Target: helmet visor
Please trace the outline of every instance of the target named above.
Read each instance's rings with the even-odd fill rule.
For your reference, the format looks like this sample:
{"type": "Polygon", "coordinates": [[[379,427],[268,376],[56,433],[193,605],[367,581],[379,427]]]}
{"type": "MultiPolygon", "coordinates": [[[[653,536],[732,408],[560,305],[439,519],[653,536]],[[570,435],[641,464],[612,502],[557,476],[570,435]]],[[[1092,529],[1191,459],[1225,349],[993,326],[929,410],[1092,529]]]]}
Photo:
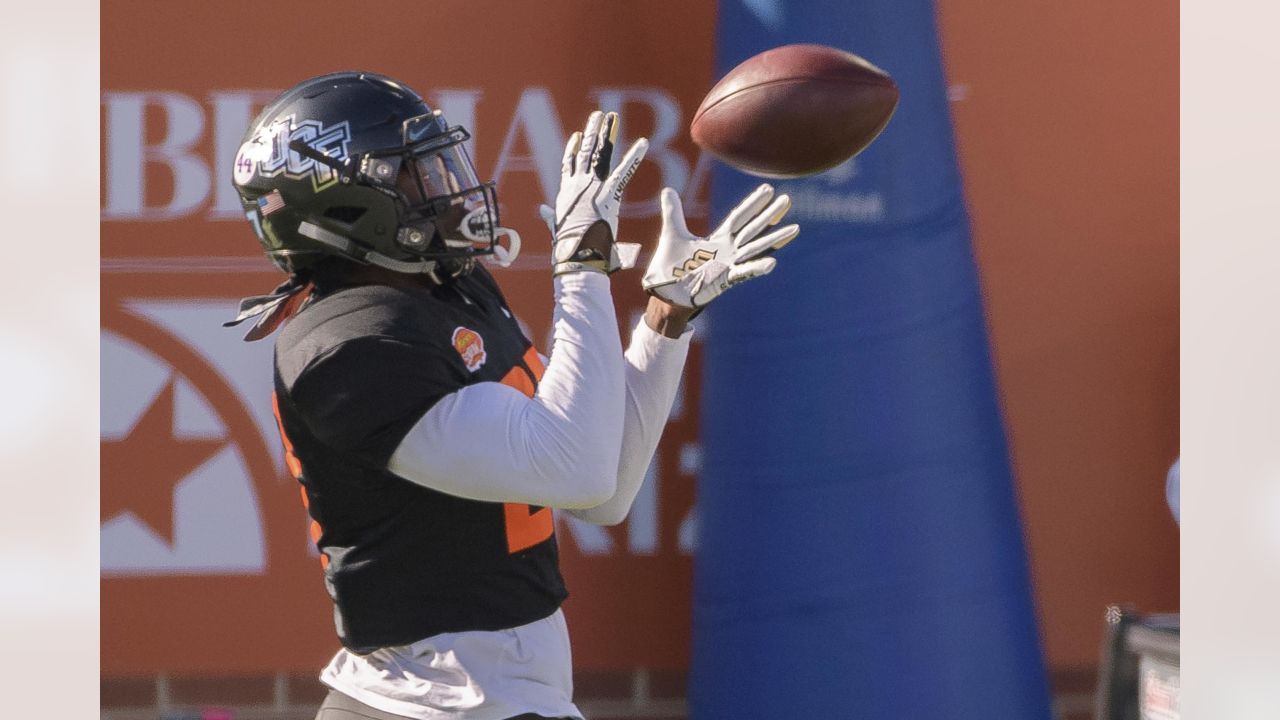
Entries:
{"type": "Polygon", "coordinates": [[[491,253],[498,221],[496,198],[491,184],[481,184],[463,143],[466,135],[452,137],[449,144],[439,144],[444,138],[415,147],[402,165],[397,181],[397,187],[406,198],[408,215],[402,222],[408,232],[404,237],[416,240],[408,245],[409,249],[426,256],[439,254],[464,255],[491,253]],[[419,229],[422,234],[413,234],[412,229],[419,229]]]}
{"type": "Polygon", "coordinates": [[[413,155],[413,168],[419,197],[411,199],[418,203],[426,202],[435,198],[455,195],[480,186],[473,164],[462,143],[453,144],[413,155]]]}

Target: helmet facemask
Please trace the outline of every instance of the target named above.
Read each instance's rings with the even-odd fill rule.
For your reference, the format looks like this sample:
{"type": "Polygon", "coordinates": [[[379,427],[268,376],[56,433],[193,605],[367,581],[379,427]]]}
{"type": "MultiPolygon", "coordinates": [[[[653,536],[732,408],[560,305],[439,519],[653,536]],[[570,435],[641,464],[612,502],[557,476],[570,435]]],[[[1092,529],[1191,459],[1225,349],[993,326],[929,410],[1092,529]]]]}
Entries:
{"type": "Polygon", "coordinates": [[[471,267],[477,257],[492,255],[498,264],[508,266],[519,252],[519,234],[499,225],[497,198],[493,183],[480,183],[464,144],[471,136],[461,127],[446,128],[438,111],[404,121],[404,147],[367,153],[359,159],[359,179],[387,192],[393,190],[398,197],[399,214],[395,240],[397,247],[417,257],[435,261],[444,275],[457,275],[471,267]],[[414,138],[426,138],[415,143],[414,138]]]}
{"type": "Polygon", "coordinates": [[[368,151],[343,162],[327,156],[299,140],[290,141],[289,149],[335,169],[343,185],[372,188],[395,201],[394,247],[411,260],[396,259],[352,244],[353,238],[344,238],[306,221],[299,226],[300,233],[355,259],[402,272],[425,272],[440,280],[469,272],[477,258],[491,254],[497,264],[506,267],[514,261],[520,249],[520,237],[514,230],[499,226],[495,184],[480,182],[464,145],[471,135],[461,127],[447,128],[439,110],[404,121],[401,146],[368,151]]]}

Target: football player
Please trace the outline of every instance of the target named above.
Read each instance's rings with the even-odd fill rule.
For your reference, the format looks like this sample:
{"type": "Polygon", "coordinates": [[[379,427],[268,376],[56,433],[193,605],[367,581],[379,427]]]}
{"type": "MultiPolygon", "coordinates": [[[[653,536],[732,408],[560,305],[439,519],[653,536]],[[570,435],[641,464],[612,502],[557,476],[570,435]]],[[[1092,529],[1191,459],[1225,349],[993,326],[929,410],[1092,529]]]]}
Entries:
{"type": "Polygon", "coordinates": [[[628,513],[668,417],[688,350],[691,316],[730,286],[773,270],[771,253],[797,236],[797,225],[777,227],[789,201],[761,185],[706,239],[688,232],[676,192],[662,191],[663,229],[643,284],[653,296],[624,353],[610,293],[610,274],[634,261],[638,247],[616,242],[621,196],[647,148],[640,138],[612,169],[618,116],[597,112],[568,140],[555,207],[540,210],[551,231],[555,298],[553,344],[546,362],[518,325],[498,285],[479,259],[510,265],[520,248],[519,234],[500,224],[495,187],[479,181],[463,143],[470,137],[401,83],[376,74],[350,72],[312,78],[287,91],[265,108],[247,132],[234,166],[234,182],[262,248],[289,279],[268,296],[245,299],[234,323],[257,318],[246,339],[258,339],[282,327],[275,349],[275,405],[289,469],[300,482],[342,646],[320,677],[331,690],[318,719],[391,718],[490,720],[583,717],[573,703],[569,640],[560,606],[567,594],[558,567],[552,507],[597,524],[618,524],[628,513]]]}

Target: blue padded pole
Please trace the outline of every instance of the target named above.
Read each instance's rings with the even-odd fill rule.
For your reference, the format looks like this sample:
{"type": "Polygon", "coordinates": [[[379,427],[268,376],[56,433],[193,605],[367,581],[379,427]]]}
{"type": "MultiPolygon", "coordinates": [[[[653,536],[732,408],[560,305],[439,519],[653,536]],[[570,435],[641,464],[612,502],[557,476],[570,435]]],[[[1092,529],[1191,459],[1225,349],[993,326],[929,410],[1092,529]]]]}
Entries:
{"type": "MultiPolygon", "coordinates": [[[[781,252],[772,276],[733,289],[704,315],[703,472],[698,490],[699,536],[695,568],[694,639],[689,703],[697,720],[823,718],[954,720],[1046,720],[1050,708],[1027,565],[953,141],[932,2],[921,0],[722,0],[718,34],[718,73],[764,49],[797,41],[828,44],[860,54],[894,75],[903,93],[898,112],[883,135],[853,163],[816,177],[776,183],[796,199],[791,218],[803,225],[800,238],[781,252]]],[[[720,165],[713,177],[712,212],[717,219],[760,181],[720,165]]]]}

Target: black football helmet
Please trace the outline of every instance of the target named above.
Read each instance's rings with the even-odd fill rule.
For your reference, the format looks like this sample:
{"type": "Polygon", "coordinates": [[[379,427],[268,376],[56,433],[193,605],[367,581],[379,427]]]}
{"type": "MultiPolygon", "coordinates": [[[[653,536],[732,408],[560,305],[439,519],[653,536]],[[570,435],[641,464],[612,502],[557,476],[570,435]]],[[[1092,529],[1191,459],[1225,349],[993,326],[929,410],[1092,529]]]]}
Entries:
{"type": "Polygon", "coordinates": [[[467,272],[479,256],[492,255],[499,264],[510,264],[519,249],[519,235],[500,226],[494,184],[480,182],[464,144],[470,135],[463,127],[451,126],[417,94],[397,81],[374,73],[344,72],[309,79],[282,94],[267,106],[249,127],[234,162],[233,179],[245,212],[267,256],[283,271],[295,276],[328,256],[339,256],[405,273],[426,273],[438,280],[467,272]]]}

